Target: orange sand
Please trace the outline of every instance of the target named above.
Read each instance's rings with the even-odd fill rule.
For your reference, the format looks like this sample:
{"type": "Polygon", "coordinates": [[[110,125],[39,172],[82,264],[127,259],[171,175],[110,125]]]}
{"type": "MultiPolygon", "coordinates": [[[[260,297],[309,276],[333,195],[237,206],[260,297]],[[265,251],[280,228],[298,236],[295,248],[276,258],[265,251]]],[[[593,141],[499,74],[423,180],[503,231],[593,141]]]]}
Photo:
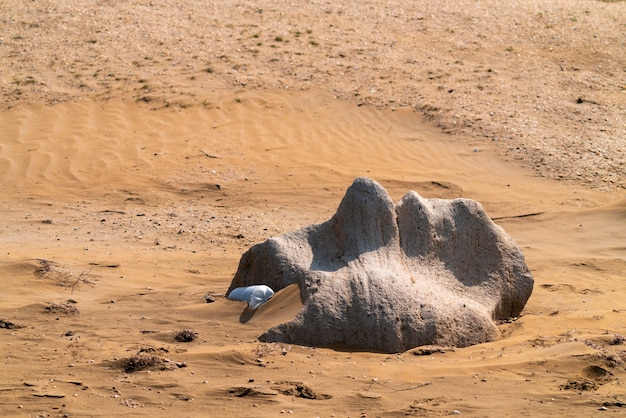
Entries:
{"type": "Polygon", "coordinates": [[[624,414],[626,347],[619,335],[626,335],[626,197],[624,193],[624,109],[626,85],[623,48],[625,2],[517,0],[502,2],[471,1],[330,3],[314,0],[300,4],[259,0],[248,5],[192,0],[175,5],[161,0],[121,2],[7,0],[0,5],[0,180],[0,416],[219,416],[260,417],[290,414],[303,417],[500,416],[587,416],[624,414]],[[300,307],[297,289],[287,288],[256,312],[223,298],[242,253],[254,243],[330,217],[356,176],[369,176],[383,185],[396,200],[412,189],[426,197],[467,197],[481,201],[488,214],[520,244],[537,283],[521,318],[501,326],[501,340],[423,357],[409,351],[394,355],[353,351],[348,347],[317,348],[261,343],[256,339],[265,329],[294,316],[300,307]],[[155,368],[126,373],[123,366],[141,350],[161,361],[155,368]],[[177,342],[173,336],[185,328],[198,333],[194,342],[177,342]],[[214,295],[216,302],[205,304],[204,295],[214,295]]]}

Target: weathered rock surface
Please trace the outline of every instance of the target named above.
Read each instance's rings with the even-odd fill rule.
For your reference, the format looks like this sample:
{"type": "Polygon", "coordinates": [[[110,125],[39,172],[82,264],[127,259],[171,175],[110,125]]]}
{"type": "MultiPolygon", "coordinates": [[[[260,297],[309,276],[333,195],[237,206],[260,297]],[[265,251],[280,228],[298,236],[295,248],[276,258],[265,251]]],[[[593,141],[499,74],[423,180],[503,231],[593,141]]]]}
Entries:
{"type": "Polygon", "coordinates": [[[237,287],[264,284],[277,291],[293,283],[299,284],[303,308],[294,319],[270,329],[261,336],[262,340],[322,346],[340,343],[364,349],[398,352],[422,345],[433,345],[462,347],[493,340],[499,335],[495,321],[518,316],[532,291],[534,281],[517,244],[488,217],[479,203],[468,199],[443,200],[423,198],[411,191],[395,205],[382,186],[369,178],[357,178],[348,190],[336,213],[329,221],[270,239],[253,247],[243,255],[228,292],[237,287]]]}

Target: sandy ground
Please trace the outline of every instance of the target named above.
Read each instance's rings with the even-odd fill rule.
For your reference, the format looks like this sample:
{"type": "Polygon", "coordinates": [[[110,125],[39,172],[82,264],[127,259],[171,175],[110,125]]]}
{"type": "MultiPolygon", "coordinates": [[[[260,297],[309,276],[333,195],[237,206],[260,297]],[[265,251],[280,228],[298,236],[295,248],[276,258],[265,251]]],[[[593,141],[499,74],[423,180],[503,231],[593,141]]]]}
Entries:
{"type": "Polygon", "coordinates": [[[462,415],[467,416],[587,416],[624,414],[626,282],[626,196],[624,192],[626,143],[626,2],[574,1],[309,2],[293,2],[35,1],[6,0],[0,4],[0,177],[0,353],[0,416],[227,416],[378,417],[462,415]],[[252,315],[241,304],[223,299],[241,254],[254,243],[331,216],[353,178],[364,175],[379,181],[396,200],[412,189],[427,197],[479,199],[491,217],[519,242],[536,279],[535,289],[520,319],[501,326],[502,338],[495,342],[424,356],[411,351],[394,355],[354,351],[347,347],[320,348],[258,343],[262,331],[295,315],[300,305],[295,289],[286,289],[252,315]],[[137,371],[125,370],[131,359],[155,363],[153,368],[137,371]],[[178,342],[174,335],[185,328],[197,333],[193,342],[178,342]],[[217,301],[206,304],[207,293],[217,301]]]}

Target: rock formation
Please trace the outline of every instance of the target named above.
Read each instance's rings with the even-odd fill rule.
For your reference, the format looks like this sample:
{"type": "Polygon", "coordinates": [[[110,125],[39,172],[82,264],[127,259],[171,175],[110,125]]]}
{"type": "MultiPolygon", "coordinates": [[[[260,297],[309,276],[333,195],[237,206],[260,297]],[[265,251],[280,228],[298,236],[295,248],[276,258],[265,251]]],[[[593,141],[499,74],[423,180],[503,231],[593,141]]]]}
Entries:
{"type": "Polygon", "coordinates": [[[249,249],[242,257],[228,292],[238,287],[263,284],[277,291],[293,283],[299,284],[303,307],[293,320],[267,330],[259,339],[324,347],[338,342],[362,349],[397,352],[423,345],[435,345],[463,347],[493,340],[499,335],[495,321],[517,317],[532,292],[533,280],[519,247],[505,232],[488,217],[479,203],[468,199],[443,200],[423,198],[411,191],[395,205],[382,186],[369,178],[357,178],[347,192],[334,216],[326,222],[270,239],[249,249]]]}

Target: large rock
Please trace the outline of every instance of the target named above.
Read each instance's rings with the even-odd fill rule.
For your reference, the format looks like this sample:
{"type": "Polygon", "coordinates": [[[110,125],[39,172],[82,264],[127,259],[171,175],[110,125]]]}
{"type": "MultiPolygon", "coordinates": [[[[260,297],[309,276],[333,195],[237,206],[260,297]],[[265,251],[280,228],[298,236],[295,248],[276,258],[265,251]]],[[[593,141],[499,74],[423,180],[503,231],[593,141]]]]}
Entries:
{"type": "Polygon", "coordinates": [[[398,352],[422,345],[439,345],[463,347],[493,340],[499,335],[495,321],[518,316],[532,291],[534,281],[515,242],[487,216],[479,202],[467,199],[444,200],[423,198],[411,191],[395,205],[382,186],[369,178],[357,178],[348,190],[336,213],[329,221],[270,239],[253,247],[243,255],[228,292],[237,287],[265,284],[277,291],[293,283],[299,284],[303,308],[294,319],[270,329],[261,336],[261,340],[323,346],[340,343],[364,349],[398,352]]]}

